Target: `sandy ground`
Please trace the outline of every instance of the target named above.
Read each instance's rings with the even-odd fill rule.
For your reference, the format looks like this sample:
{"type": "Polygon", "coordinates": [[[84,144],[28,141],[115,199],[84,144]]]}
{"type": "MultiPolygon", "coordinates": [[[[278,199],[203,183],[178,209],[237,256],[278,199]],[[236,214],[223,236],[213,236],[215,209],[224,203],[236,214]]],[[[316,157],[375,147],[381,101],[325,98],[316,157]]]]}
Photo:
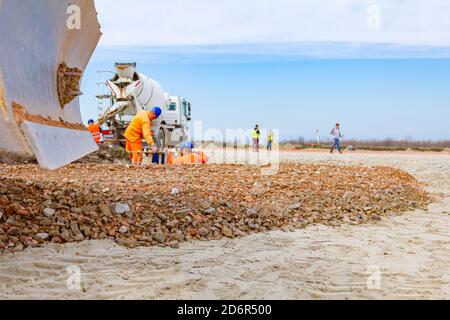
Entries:
{"type": "Polygon", "coordinates": [[[184,243],[178,250],[160,247],[128,249],[121,247],[110,241],[89,241],[77,244],[52,245],[0,257],[0,299],[26,298],[39,299],[47,298],[64,299],[277,299],[410,299],[425,298],[450,299],[450,154],[410,153],[348,153],[343,155],[314,152],[282,152],[282,161],[317,162],[362,165],[386,165],[400,168],[412,174],[424,183],[424,188],[436,194],[436,200],[427,211],[417,211],[398,216],[389,216],[376,225],[329,227],[315,225],[302,230],[286,233],[278,231],[232,240],[184,243]]]}

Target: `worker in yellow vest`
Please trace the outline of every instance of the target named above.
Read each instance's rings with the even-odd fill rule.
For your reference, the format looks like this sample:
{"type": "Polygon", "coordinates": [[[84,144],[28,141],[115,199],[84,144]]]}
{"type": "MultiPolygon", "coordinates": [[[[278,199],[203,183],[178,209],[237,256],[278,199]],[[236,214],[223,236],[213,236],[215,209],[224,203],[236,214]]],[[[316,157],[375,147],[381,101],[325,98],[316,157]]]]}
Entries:
{"type": "Polygon", "coordinates": [[[253,151],[255,152],[259,152],[259,144],[260,134],[259,125],[256,125],[252,132],[253,147],[253,151]]]}
{"type": "Polygon", "coordinates": [[[94,120],[90,119],[88,122],[88,129],[90,132],[94,140],[97,144],[100,144],[102,141],[102,134],[101,129],[98,123],[94,123],[94,120]]]}
{"type": "Polygon", "coordinates": [[[272,150],[273,138],[273,132],[271,129],[268,133],[267,138],[267,150],[270,151],[272,150]]]}

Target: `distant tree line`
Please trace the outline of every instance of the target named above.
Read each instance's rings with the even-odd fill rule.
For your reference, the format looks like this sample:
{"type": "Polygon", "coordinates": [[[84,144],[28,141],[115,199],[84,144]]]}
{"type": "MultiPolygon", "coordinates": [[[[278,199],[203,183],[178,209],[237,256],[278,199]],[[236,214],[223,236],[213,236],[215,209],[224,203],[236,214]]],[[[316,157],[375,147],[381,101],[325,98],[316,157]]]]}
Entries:
{"type": "MultiPolygon", "coordinates": [[[[356,149],[379,150],[405,150],[409,149],[416,150],[442,151],[445,149],[450,148],[450,140],[414,140],[410,138],[406,139],[395,139],[390,137],[383,139],[369,139],[365,140],[355,139],[345,139],[343,142],[344,147],[352,146],[356,149]]],[[[295,138],[285,139],[281,141],[281,145],[303,146],[310,146],[317,145],[317,139],[305,139],[302,137],[295,138]]],[[[321,146],[328,147],[329,139],[322,139],[321,146]]]]}

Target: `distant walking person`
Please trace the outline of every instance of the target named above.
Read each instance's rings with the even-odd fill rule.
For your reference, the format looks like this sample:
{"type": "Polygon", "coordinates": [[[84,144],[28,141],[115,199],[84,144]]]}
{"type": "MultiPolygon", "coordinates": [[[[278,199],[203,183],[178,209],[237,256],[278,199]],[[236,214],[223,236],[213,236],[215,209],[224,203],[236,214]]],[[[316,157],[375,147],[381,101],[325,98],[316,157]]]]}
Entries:
{"type": "Polygon", "coordinates": [[[333,143],[332,147],[331,148],[331,152],[332,154],[335,148],[341,153],[342,153],[342,151],[340,145],[340,141],[343,136],[342,135],[340,129],[340,124],[338,123],[337,122],[335,128],[332,129],[330,133],[332,137],[333,143]]]}
{"type": "Polygon", "coordinates": [[[273,138],[273,133],[271,129],[268,133],[267,140],[267,150],[270,151],[272,150],[273,138]]]}
{"type": "Polygon", "coordinates": [[[255,152],[259,152],[259,144],[260,134],[259,125],[256,125],[252,132],[253,146],[253,151],[255,152]]]}

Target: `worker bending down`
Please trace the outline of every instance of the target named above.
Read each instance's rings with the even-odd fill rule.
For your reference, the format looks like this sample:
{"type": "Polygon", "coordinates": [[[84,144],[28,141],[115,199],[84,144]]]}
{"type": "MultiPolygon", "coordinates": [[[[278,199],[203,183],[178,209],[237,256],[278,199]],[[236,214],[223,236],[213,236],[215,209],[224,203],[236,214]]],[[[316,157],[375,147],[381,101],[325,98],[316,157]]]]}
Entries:
{"type": "Polygon", "coordinates": [[[142,139],[145,139],[151,148],[152,152],[157,152],[158,150],[153,138],[151,130],[151,122],[156,119],[161,115],[161,109],[158,107],[154,107],[151,111],[143,110],[138,112],[128,127],[124,135],[126,139],[126,151],[130,154],[130,158],[133,165],[141,165],[143,158],[143,150],[142,139]]]}
{"type": "Polygon", "coordinates": [[[206,154],[201,151],[193,151],[193,144],[190,142],[186,142],[181,145],[179,149],[180,150],[180,154],[177,158],[173,158],[173,156],[169,155],[168,159],[168,163],[171,164],[203,164],[207,163],[209,159],[208,158],[206,154]]]}
{"type": "Polygon", "coordinates": [[[98,144],[102,143],[102,132],[100,127],[98,123],[94,123],[94,120],[90,119],[88,122],[88,127],[87,127],[91,134],[95,142],[98,144]]]}

